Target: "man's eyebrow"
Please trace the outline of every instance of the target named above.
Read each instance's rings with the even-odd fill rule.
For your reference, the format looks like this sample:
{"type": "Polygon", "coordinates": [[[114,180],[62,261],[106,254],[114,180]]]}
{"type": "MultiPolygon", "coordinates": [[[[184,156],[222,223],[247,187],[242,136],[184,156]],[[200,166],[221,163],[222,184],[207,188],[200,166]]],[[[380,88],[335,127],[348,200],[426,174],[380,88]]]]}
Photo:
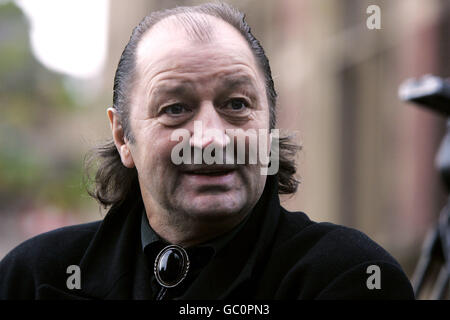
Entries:
{"type": "Polygon", "coordinates": [[[222,80],[222,84],[225,89],[232,90],[240,87],[255,88],[255,84],[251,77],[247,76],[234,76],[232,77],[226,77],[222,80]]]}
{"type": "MultiPolygon", "coordinates": [[[[174,84],[162,84],[150,91],[149,94],[153,100],[163,96],[184,96],[191,95],[195,89],[195,84],[189,81],[185,81],[174,84]]],[[[248,92],[252,91],[256,91],[256,85],[252,78],[249,76],[244,75],[240,76],[232,75],[234,76],[226,76],[220,79],[220,87],[225,91],[230,91],[240,89],[244,89],[248,92]]]]}
{"type": "Polygon", "coordinates": [[[169,95],[180,96],[185,95],[192,91],[192,86],[191,84],[182,82],[184,83],[179,83],[175,85],[161,85],[156,88],[151,93],[152,96],[157,97],[163,95],[169,95]]]}

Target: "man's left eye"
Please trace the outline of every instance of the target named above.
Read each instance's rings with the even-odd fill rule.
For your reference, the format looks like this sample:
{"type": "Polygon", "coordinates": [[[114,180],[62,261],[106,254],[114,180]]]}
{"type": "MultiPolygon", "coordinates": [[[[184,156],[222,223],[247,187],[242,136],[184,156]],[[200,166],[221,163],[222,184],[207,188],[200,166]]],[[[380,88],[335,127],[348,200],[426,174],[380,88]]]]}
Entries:
{"type": "Polygon", "coordinates": [[[248,103],[243,99],[237,98],[235,99],[231,99],[227,102],[226,106],[234,111],[241,111],[248,107],[248,103]]]}
{"type": "Polygon", "coordinates": [[[184,113],[190,111],[183,105],[178,103],[167,106],[163,110],[163,111],[165,114],[174,115],[174,116],[183,114],[184,113]]]}

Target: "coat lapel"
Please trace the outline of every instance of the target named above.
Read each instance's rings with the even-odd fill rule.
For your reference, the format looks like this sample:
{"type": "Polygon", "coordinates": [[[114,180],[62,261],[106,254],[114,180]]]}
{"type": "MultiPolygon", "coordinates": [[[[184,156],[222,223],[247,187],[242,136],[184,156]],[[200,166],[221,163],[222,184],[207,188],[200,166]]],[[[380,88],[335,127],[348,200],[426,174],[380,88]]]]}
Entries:
{"type": "MultiPolygon", "coordinates": [[[[144,271],[146,267],[146,262],[142,254],[139,254],[140,228],[141,215],[143,208],[142,201],[126,201],[118,207],[113,207],[106,216],[94,238],[81,261],[80,266],[82,274],[82,290],[85,295],[90,297],[104,299],[132,299],[136,294],[133,293],[134,281],[139,280],[134,277],[135,271],[144,271]]],[[[142,296],[141,292],[146,290],[145,283],[138,287],[138,296],[142,296]]]]}
{"type": "Polygon", "coordinates": [[[77,291],[75,291],[72,293],[67,292],[48,284],[44,284],[40,286],[37,288],[36,300],[89,300],[89,298],[84,297],[80,295],[79,295],[77,291]]]}

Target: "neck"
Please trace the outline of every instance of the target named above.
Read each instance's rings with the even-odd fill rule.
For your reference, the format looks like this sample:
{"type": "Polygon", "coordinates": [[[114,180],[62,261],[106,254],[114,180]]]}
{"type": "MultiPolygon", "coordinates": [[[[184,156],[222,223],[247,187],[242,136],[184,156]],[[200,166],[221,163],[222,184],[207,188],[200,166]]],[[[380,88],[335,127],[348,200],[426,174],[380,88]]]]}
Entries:
{"type": "MultiPolygon", "coordinates": [[[[233,219],[227,218],[229,219],[206,219],[206,221],[200,221],[204,219],[196,219],[192,221],[194,219],[186,219],[186,217],[182,217],[179,219],[163,219],[165,218],[155,214],[146,209],[148,220],[154,231],[163,239],[172,244],[176,244],[185,247],[191,247],[206,242],[230,231],[234,228],[244,219],[246,215],[236,215],[233,219]]],[[[177,216],[175,214],[170,214],[169,217],[177,216]]]]}

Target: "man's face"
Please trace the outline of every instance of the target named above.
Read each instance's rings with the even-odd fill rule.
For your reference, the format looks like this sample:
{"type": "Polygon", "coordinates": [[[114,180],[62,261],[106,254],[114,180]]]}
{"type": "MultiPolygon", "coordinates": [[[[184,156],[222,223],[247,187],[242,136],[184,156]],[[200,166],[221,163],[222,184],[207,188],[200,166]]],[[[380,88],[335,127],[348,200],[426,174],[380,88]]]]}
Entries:
{"type": "Polygon", "coordinates": [[[171,141],[171,134],[177,129],[187,129],[190,133],[190,145],[194,148],[203,148],[213,143],[223,147],[233,139],[226,135],[225,129],[264,129],[269,130],[269,111],[263,78],[250,49],[240,34],[225,22],[211,17],[214,28],[211,41],[188,40],[187,34],[168,19],[154,26],[141,40],[137,49],[136,76],[131,97],[129,124],[135,140],[129,147],[132,158],[137,170],[142,194],[150,220],[158,219],[158,215],[165,214],[181,221],[185,218],[201,219],[242,217],[251,210],[261,196],[267,177],[260,174],[260,165],[241,164],[227,167],[214,165],[175,165],[171,159],[171,151],[179,141],[171,141]],[[194,134],[194,121],[201,121],[203,135],[194,134]],[[210,129],[220,130],[220,136],[209,136],[206,132],[210,129]]]}

